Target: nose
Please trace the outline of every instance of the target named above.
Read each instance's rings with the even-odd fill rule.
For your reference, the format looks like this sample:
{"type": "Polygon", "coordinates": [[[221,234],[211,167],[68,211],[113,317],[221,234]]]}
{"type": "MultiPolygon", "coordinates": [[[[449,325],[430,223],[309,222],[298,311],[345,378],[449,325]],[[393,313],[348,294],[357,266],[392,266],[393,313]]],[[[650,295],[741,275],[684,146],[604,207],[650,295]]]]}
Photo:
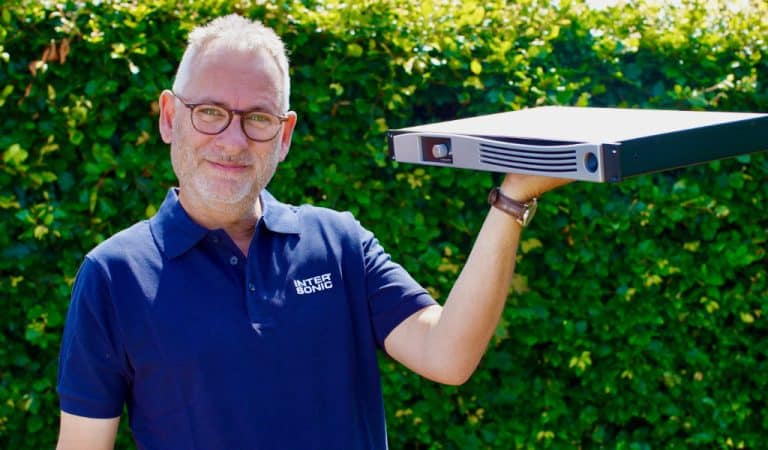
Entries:
{"type": "Polygon", "coordinates": [[[232,151],[239,151],[247,147],[250,141],[242,129],[242,117],[238,114],[234,114],[230,124],[223,131],[216,136],[216,143],[223,148],[232,151]]]}

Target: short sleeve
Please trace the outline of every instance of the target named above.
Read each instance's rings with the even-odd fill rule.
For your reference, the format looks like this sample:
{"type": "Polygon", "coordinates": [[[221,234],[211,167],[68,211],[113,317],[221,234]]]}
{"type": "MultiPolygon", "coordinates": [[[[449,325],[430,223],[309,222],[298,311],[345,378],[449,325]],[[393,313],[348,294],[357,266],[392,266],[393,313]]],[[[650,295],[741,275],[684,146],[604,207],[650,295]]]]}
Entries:
{"type": "Polygon", "coordinates": [[[129,367],[118,327],[107,278],[100,266],[87,257],[77,274],[67,316],[60,350],[57,388],[61,409],[68,413],[91,418],[113,418],[121,415],[129,383],[129,367]]]}
{"type": "Polygon", "coordinates": [[[367,297],[369,302],[376,341],[380,348],[384,349],[384,341],[390,332],[404,320],[419,310],[437,303],[419,283],[415,281],[407,271],[400,265],[393,261],[389,255],[370,231],[363,229],[361,234],[365,268],[367,297]]]}

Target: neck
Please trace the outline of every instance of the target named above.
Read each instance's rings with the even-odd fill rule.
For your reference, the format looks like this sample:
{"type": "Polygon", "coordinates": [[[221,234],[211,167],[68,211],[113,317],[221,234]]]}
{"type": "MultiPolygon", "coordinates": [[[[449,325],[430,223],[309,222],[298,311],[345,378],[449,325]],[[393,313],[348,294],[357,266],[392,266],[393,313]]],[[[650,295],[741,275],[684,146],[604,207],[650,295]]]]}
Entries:
{"type": "Polygon", "coordinates": [[[207,201],[197,201],[184,195],[184,191],[180,189],[179,194],[179,200],[185,211],[193,221],[210,230],[223,229],[235,243],[244,255],[248,256],[248,249],[254,233],[256,224],[261,217],[263,212],[260,197],[253,198],[246,201],[233,204],[207,201]]]}

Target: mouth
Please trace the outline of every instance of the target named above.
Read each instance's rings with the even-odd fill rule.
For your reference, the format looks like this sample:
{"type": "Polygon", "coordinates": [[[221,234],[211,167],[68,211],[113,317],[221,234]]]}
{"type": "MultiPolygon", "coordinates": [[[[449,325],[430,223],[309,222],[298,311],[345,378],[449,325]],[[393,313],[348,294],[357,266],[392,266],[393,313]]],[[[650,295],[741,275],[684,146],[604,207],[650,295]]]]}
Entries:
{"type": "Polygon", "coordinates": [[[207,163],[217,169],[227,172],[238,172],[246,170],[250,166],[242,163],[219,161],[206,160],[207,163]]]}

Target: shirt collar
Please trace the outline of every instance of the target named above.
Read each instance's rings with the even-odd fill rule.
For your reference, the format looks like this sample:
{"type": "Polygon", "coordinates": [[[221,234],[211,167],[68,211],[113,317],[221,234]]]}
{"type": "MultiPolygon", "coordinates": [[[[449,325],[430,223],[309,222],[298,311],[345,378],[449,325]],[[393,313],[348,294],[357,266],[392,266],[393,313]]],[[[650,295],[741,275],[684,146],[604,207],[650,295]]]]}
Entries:
{"type": "Polygon", "coordinates": [[[299,219],[299,212],[297,207],[280,202],[273,197],[265,188],[261,193],[261,200],[263,213],[262,220],[267,229],[276,233],[291,234],[300,234],[299,219]]]}
{"type": "MultiPolygon", "coordinates": [[[[178,198],[178,188],[170,188],[158,212],[150,220],[150,229],[160,249],[171,259],[181,255],[202,240],[210,231],[192,220],[183,208],[178,198]]],[[[279,202],[267,190],[262,190],[261,199],[263,210],[262,218],[258,223],[263,223],[266,228],[276,233],[293,234],[299,234],[298,208],[279,202]]]]}

